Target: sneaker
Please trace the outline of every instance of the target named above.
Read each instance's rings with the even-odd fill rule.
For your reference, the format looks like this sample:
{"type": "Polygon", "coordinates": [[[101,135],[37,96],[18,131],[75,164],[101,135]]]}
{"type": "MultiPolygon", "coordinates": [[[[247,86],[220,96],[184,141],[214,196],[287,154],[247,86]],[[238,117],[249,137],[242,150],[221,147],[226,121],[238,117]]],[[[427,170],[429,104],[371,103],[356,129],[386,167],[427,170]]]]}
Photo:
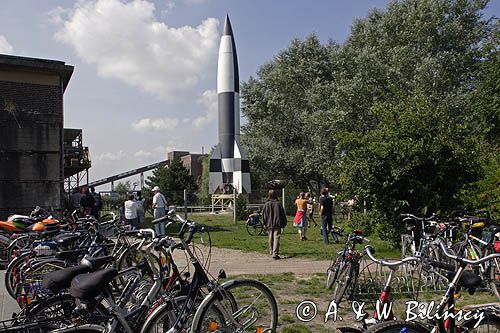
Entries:
{"type": "Polygon", "coordinates": [[[281,258],[278,254],[277,256],[274,256],[273,259],[278,260],[282,259],[281,258]]]}

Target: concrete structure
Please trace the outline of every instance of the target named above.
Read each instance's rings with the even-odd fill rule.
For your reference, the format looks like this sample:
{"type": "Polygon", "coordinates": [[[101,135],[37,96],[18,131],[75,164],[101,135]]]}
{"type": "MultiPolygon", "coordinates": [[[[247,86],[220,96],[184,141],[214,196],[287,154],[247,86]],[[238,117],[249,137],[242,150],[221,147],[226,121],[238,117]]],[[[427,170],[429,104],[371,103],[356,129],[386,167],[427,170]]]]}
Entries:
{"type": "Polygon", "coordinates": [[[63,201],[64,162],[63,157],[63,94],[73,73],[73,67],[59,61],[0,55],[0,218],[5,218],[8,213],[27,213],[37,205],[52,209],[61,209],[63,201]]]}
{"type": "Polygon", "coordinates": [[[230,21],[228,16],[226,16],[223,35],[221,38],[218,61],[217,83],[218,105],[218,129],[219,141],[210,159],[209,193],[220,193],[230,184],[239,193],[251,193],[251,188],[248,158],[242,149],[240,143],[240,115],[239,92],[239,73],[236,49],[233,33],[230,21]]]}
{"type": "Polygon", "coordinates": [[[111,191],[114,192],[114,182],[115,182],[121,179],[128,178],[135,175],[140,175],[140,189],[144,189],[144,173],[162,166],[168,167],[174,158],[180,158],[183,165],[195,179],[201,176],[203,171],[202,160],[206,155],[200,154],[191,154],[186,151],[172,151],[167,153],[168,160],[166,160],[124,172],[88,183],[89,186],[93,186],[95,187],[107,184],[111,184],[111,191]]]}

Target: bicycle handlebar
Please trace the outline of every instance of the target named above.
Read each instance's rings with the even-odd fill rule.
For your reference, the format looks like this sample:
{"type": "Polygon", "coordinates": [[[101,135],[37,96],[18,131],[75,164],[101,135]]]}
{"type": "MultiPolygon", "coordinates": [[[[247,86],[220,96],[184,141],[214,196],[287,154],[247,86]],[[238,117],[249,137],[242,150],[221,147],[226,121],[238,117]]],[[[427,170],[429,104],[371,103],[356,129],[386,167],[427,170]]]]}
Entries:
{"type": "Polygon", "coordinates": [[[365,253],[368,255],[371,260],[383,266],[392,267],[398,267],[405,263],[410,262],[418,262],[420,259],[416,257],[408,257],[394,262],[390,262],[380,259],[378,259],[373,256],[373,251],[374,253],[373,247],[370,245],[366,245],[364,249],[365,253]]]}
{"type": "Polygon", "coordinates": [[[400,214],[400,216],[406,218],[404,219],[409,219],[419,221],[425,221],[423,222],[431,221],[437,218],[437,215],[433,213],[430,217],[418,217],[412,214],[400,214]]]}
{"type": "Polygon", "coordinates": [[[472,260],[453,255],[448,252],[446,246],[443,241],[439,241],[439,244],[444,254],[448,257],[452,259],[462,263],[466,263],[472,265],[478,265],[490,260],[497,258],[500,258],[500,253],[494,253],[487,256],[479,259],[477,260],[472,260]]]}

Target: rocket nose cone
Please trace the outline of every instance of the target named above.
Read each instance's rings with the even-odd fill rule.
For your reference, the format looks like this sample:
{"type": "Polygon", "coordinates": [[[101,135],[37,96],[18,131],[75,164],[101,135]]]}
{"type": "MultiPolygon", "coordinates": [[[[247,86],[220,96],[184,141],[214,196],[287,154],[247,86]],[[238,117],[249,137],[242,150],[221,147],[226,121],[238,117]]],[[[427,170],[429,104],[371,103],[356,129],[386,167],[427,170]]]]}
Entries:
{"type": "Polygon", "coordinates": [[[226,15],[224,27],[224,31],[223,35],[228,35],[233,36],[233,33],[229,17],[230,16],[226,15]]]}

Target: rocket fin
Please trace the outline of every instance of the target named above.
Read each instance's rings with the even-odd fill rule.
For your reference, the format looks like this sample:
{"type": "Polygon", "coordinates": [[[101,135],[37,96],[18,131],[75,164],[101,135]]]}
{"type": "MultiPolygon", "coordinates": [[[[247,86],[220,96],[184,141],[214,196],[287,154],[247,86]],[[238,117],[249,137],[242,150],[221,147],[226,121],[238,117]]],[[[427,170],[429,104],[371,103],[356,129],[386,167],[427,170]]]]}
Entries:
{"type": "Polygon", "coordinates": [[[217,144],[210,158],[209,179],[209,193],[215,193],[218,188],[222,189],[224,185],[223,182],[223,177],[222,162],[220,148],[220,144],[217,144]]]}

